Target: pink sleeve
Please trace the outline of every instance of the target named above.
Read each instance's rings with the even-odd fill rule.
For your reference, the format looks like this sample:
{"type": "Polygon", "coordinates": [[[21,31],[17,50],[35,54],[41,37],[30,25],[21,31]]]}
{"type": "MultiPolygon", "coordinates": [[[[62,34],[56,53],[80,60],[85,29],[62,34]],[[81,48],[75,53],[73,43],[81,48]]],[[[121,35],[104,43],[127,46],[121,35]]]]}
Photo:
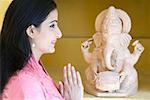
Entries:
{"type": "Polygon", "coordinates": [[[23,100],[45,100],[45,98],[44,94],[42,90],[42,88],[39,81],[34,78],[30,76],[28,77],[29,76],[21,78],[20,83],[21,81],[21,88],[23,95],[23,100]]]}

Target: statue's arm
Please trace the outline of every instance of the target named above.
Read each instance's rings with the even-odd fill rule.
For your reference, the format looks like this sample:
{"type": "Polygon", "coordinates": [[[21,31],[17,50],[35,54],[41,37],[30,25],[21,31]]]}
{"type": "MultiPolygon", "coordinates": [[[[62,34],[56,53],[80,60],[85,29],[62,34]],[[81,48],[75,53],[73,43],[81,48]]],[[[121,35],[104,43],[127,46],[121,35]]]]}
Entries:
{"type": "Polygon", "coordinates": [[[140,42],[138,41],[140,40],[137,40],[131,45],[134,46],[134,50],[132,54],[131,53],[131,57],[134,65],[136,62],[137,62],[141,54],[144,50],[144,48],[140,42]]]}
{"type": "Polygon", "coordinates": [[[89,52],[90,46],[91,42],[92,44],[92,39],[91,38],[81,44],[81,50],[84,58],[87,63],[91,63],[91,59],[92,55],[91,57],[92,53],[89,52]]]}

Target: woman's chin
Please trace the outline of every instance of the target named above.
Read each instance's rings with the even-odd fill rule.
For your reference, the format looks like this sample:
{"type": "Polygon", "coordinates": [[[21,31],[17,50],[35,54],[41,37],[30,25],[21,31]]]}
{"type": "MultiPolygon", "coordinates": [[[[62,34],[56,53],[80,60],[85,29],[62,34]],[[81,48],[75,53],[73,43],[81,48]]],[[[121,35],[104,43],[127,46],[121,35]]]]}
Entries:
{"type": "Polygon", "coordinates": [[[55,52],[55,48],[51,48],[49,51],[49,53],[54,53],[55,52]]]}
{"type": "Polygon", "coordinates": [[[50,49],[44,50],[43,54],[54,53],[55,52],[55,48],[48,48],[50,49]]]}

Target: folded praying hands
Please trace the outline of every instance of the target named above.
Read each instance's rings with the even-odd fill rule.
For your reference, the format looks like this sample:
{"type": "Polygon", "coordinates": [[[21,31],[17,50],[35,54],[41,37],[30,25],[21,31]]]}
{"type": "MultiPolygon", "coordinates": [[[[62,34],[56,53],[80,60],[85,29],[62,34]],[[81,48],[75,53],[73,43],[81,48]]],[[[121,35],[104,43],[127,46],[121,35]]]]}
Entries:
{"type": "Polygon", "coordinates": [[[68,65],[64,67],[64,69],[63,82],[60,81],[59,84],[59,90],[61,94],[64,98],[66,100],[83,100],[83,94],[84,92],[82,82],[81,77],[78,71],[76,71],[74,67],[70,64],[68,64],[68,65]]]}

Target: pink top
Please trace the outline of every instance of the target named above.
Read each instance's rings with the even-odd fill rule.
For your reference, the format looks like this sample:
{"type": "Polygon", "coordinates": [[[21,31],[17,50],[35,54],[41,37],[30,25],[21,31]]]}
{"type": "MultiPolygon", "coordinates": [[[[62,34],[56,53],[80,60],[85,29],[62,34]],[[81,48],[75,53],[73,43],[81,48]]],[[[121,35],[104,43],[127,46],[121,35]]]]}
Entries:
{"type": "Polygon", "coordinates": [[[44,68],[44,67],[39,64],[38,61],[37,62],[33,56],[28,60],[28,62],[23,69],[17,72],[16,73],[16,74],[11,77],[9,81],[5,87],[5,88],[2,95],[2,100],[64,100],[63,98],[57,89],[52,79],[48,74],[44,68]]]}

